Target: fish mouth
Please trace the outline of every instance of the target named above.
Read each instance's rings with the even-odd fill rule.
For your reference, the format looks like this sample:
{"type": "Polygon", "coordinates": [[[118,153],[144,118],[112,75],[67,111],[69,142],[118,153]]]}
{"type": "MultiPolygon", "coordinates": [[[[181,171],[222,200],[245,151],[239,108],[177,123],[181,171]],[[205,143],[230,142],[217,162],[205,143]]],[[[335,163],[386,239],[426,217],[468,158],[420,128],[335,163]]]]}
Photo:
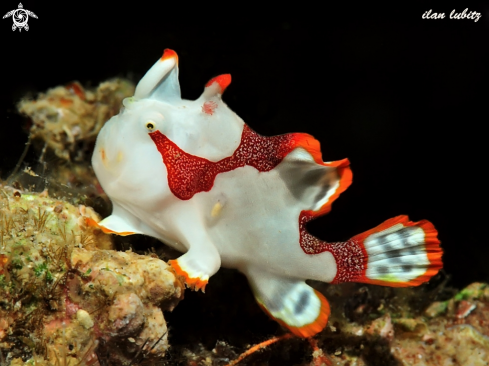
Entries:
{"type": "Polygon", "coordinates": [[[97,165],[101,168],[109,172],[114,172],[117,168],[117,163],[122,160],[122,151],[113,151],[118,149],[118,137],[120,135],[117,130],[117,119],[113,118],[107,121],[99,133],[92,160],[93,166],[97,165]]]}
{"type": "Polygon", "coordinates": [[[100,144],[94,152],[94,155],[92,160],[92,164],[97,175],[98,176],[103,172],[108,173],[114,176],[119,176],[121,173],[122,165],[121,163],[124,159],[124,155],[122,151],[118,149],[114,151],[115,150],[109,150],[104,144],[100,144]]]}
{"type": "Polygon", "coordinates": [[[120,170],[119,163],[122,159],[122,152],[114,151],[115,143],[114,138],[110,139],[111,133],[110,123],[108,121],[101,131],[100,131],[92,158],[92,162],[93,168],[99,180],[103,180],[103,178],[106,174],[110,174],[112,176],[117,176],[120,170]],[[117,158],[118,154],[120,158],[117,158]]]}

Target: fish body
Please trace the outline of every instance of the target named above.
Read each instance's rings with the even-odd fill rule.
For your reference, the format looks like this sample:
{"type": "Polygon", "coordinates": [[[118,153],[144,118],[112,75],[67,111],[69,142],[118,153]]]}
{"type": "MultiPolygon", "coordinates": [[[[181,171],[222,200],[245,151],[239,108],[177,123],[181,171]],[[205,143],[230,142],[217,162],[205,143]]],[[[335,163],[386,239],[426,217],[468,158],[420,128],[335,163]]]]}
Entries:
{"type": "Polygon", "coordinates": [[[124,100],[124,108],[104,125],[98,137],[92,160],[94,170],[103,188],[113,203],[113,213],[97,224],[103,231],[120,235],[145,234],[160,240],[185,254],[169,263],[191,288],[203,290],[209,279],[221,266],[237,269],[246,275],[258,303],[269,315],[298,336],[309,337],[321,331],[326,325],[330,310],[326,298],[304,282],[309,279],[332,283],[361,282],[392,286],[413,286],[426,281],[441,269],[441,251],[435,228],[428,221],[412,222],[405,216],[398,216],[345,242],[328,243],[308,234],[306,227],[307,222],[328,212],[333,201],[351,184],[352,176],[348,159],[323,163],[319,142],[309,135],[297,133],[268,137],[262,136],[252,130],[222,100],[222,94],[231,81],[230,75],[221,75],[208,81],[201,97],[194,101],[181,99],[178,78],[178,57],[174,51],[165,50],[164,54],[138,83],[134,97],[124,100]]]}

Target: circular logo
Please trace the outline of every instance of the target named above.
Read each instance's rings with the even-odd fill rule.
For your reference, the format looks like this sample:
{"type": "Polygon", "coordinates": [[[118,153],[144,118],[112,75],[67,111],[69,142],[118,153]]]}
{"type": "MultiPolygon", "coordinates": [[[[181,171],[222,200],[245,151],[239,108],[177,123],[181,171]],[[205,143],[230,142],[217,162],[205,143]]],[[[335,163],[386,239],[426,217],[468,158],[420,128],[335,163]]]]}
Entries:
{"type": "Polygon", "coordinates": [[[18,27],[21,28],[25,26],[27,24],[28,20],[28,14],[25,9],[20,8],[15,10],[12,16],[14,24],[18,27]]]}
{"type": "Polygon", "coordinates": [[[12,29],[14,32],[17,28],[20,32],[22,28],[28,31],[29,27],[27,23],[30,16],[34,18],[38,18],[36,14],[31,11],[24,9],[22,3],[19,3],[18,8],[8,12],[8,13],[3,16],[3,19],[10,17],[13,19],[13,24],[12,29]]]}

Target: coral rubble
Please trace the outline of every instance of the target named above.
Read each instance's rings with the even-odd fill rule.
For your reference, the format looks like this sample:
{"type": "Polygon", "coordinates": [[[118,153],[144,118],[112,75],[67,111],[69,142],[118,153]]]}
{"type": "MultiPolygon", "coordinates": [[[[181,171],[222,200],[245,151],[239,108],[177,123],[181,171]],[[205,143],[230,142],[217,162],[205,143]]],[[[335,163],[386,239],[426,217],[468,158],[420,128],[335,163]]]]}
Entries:
{"type": "Polygon", "coordinates": [[[108,365],[117,365],[143,359],[161,358],[168,348],[167,329],[162,310],[171,310],[183,296],[183,287],[167,264],[156,257],[139,255],[130,251],[122,252],[111,250],[112,244],[110,237],[85,224],[87,217],[98,220],[98,215],[89,208],[82,205],[76,207],[66,202],[48,197],[46,192],[42,194],[26,193],[0,185],[0,362],[15,365],[25,364],[48,365],[94,365],[98,363],[108,365]]]}
{"type": "Polygon", "coordinates": [[[130,81],[116,78],[102,83],[94,90],[86,90],[77,81],[64,86],[60,86],[50,89],[45,93],[41,93],[36,100],[22,100],[18,106],[19,112],[31,118],[32,124],[30,131],[32,138],[42,140],[59,157],[66,160],[82,161],[86,155],[91,155],[91,149],[85,145],[93,145],[97,135],[104,123],[114,115],[118,113],[124,98],[133,95],[135,87],[130,81]]]}
{"type": "MultiPolygon", "coordinates": [[[[489,284],[475,283],[458,292],[442,284],[436,285],[436,283],[413,288],[399,288],[395,289],[377,286],[352,284],[342,285],[332,285],[318,284],[320,290],[326,294],[332,303],[332,313],[327,328],[313,339],[307,340],[283,334],[277,342],[276,331],[260,334],[256,331],[251,335],[241,329],[243,340],[255,339],[256,344],[237,341],[236,334],[232,334],[234,342],[229,341],[230,337],[215,341],[214,349],[188,341],[172,345],[173,358],[182,365],[203,366],[258,365],[346,366],[487,366],[489,362],[489,284]]],[[[241,315],[249,325],[253,322],[250,308],[250,314],[241,315]]],[[[191,334],[188,339],[195,339],[199,335],[191,334]]],[[[172,334],[177,337],[178,329],[172,334]]]]}
{"type": "Polygon", "coordinates": [[[333,314],[328,331],[322,334],[320,343],[330,352],[334,365],[339,365],[434,366],[461,366],[465,365],[484,366],[489,365],[489,284],[473,283],[446,301],[431,301],[429,293],[423,288],[385,290],[372,287],[352,287],[348,288],[330,287],[327,292],[339,294],[338,301],[343,304],[344,313],[337,312],[333,314]],[[381,296],[382,291],[390,295],[381,296]],[[357,289],[350,293],[352,288],[357,289]],[[343,297],[348,293],[348,298],[343,297]]]}

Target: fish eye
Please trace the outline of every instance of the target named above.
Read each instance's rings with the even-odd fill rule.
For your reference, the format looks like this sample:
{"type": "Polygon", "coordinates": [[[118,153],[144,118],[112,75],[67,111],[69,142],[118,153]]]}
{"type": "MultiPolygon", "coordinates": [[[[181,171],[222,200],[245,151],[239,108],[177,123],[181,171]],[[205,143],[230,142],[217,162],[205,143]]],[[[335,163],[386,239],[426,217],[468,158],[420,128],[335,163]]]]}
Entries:
{"type": "Polygon", "coordinates": [[[146,127],[150,132],[151,130],[151,132],[155,130],[156,126],[154,122],[153,121],[149,121],[146,123],[146,127]]]}

